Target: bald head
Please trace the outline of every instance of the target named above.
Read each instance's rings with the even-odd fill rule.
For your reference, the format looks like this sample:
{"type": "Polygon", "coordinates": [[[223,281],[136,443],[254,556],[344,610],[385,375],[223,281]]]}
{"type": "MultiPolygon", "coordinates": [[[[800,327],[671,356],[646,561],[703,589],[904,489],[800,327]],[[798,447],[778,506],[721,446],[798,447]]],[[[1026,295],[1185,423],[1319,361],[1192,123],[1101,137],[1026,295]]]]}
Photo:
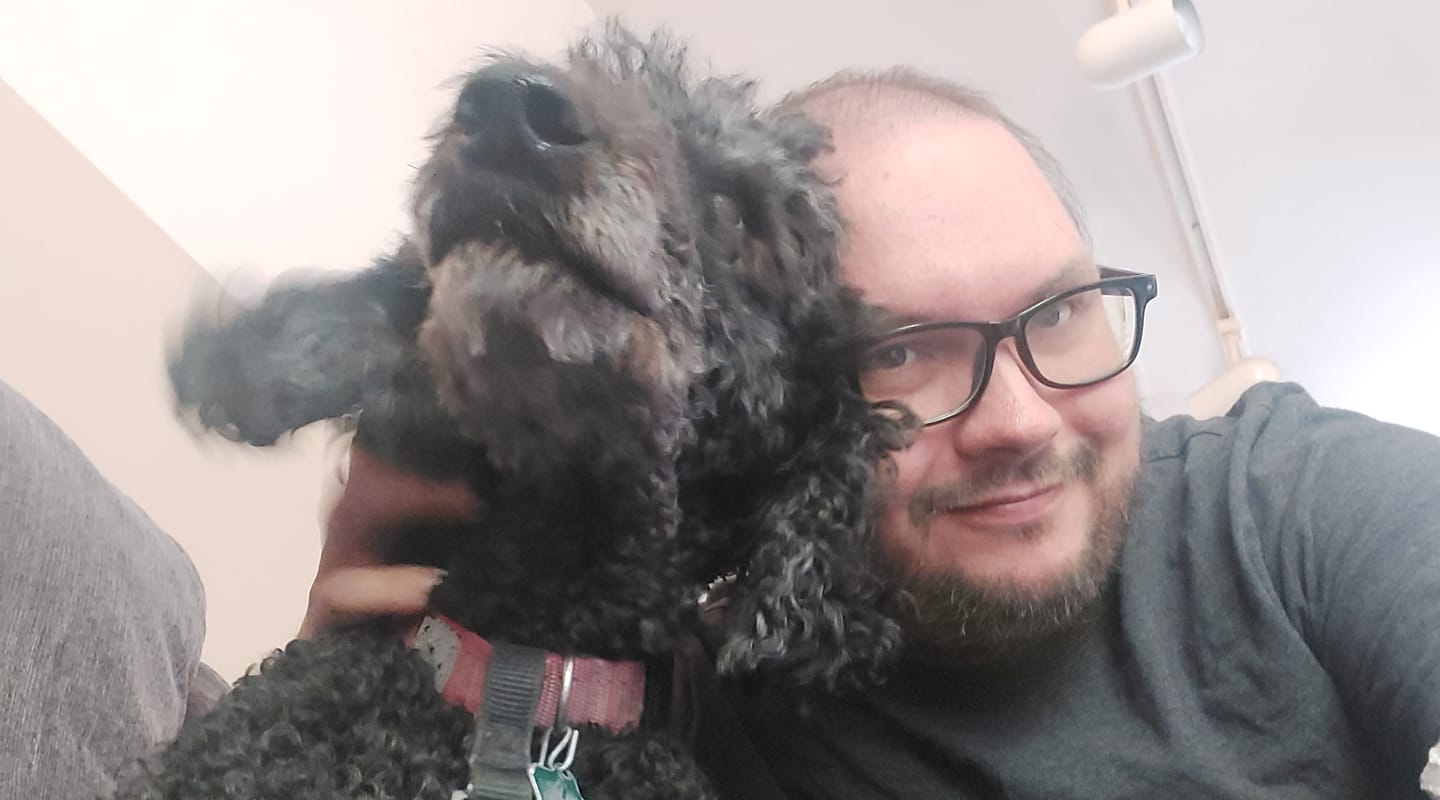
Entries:
{"type": "Polygon", "coordinates": [[[868,143],[878,138],[892,137],[917,123],[947,117],[979,117],[997,123],[1021,144],[1049,183],[1083,238],[1088,238],[1082,209],[1075,192],[1057,161],[1032,134],[1009,118],[986,96],[963,85],[906,68],[896,68],[880,72],[844,71],[787,96],[778,103],[778,109],[801,111],[832,130],[837,146],[868,143]]]}

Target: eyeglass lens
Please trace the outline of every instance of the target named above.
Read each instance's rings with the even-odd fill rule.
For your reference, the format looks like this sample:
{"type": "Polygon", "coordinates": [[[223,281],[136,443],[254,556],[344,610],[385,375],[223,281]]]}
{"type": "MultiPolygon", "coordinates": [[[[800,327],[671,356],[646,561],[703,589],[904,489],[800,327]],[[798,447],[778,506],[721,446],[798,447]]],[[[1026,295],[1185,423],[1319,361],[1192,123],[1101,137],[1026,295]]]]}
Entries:
{"type": "MultiPolygon", "coordinates": [[[[1139,311],[1136,295],[1126,287],[1109,286],[1092,288],[1057,297],[1033,310],[1024,323],[1021,348],[1027,348],[1036,374],[1042,381],[1064,387],[1088,384],[1104,378],[1124,367],[1134,355],[1139,311]]],[[[877,344],[868,355],[861,379],[863,391],[873,401],[899,401],[924,421],[943,416],[969,403],[986,373],[990,354],[984,333],[976,327],[939,327],[893,336],[877,344]]]]}

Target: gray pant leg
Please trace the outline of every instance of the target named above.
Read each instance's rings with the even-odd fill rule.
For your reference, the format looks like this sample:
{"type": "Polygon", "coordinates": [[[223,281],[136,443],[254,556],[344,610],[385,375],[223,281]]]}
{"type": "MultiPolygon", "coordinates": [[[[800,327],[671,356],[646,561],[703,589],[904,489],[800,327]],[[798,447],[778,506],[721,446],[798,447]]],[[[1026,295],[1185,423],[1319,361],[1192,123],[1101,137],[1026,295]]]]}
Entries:
{"type": "Polygon", "coordinates": [[[12,389],[0,381],[0,670],[0,798],[93,797],[111,790],[111,775],[124,763],[173,736],[185,714],[187,690],[198,665],[203,633],[204,600],[200,580],[184,551],[127,498],[102,477],[67,436],[12,389]]]}

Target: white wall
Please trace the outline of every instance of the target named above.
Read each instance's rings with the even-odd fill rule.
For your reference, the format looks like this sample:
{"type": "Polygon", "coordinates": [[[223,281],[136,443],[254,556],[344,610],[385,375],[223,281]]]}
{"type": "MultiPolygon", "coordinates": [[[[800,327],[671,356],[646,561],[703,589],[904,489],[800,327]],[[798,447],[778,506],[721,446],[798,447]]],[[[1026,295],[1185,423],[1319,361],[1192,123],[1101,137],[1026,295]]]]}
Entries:
{"type": "Polygon", "coordinates": [[[0,0],[0,311],[0,374],[59,422],[106,474],[181,542],[198,566],[209,597],[206,661],[230,677],[294,634],[319,550],[318,504],[327,472],[319,439],[287,454],[246,452],[221,443],[198,444],[173,420],[162,361],[165,336],[187,307],[193,288],[210,280],[202,265],[227,278],[239,266],[257,278],[291,266],[360,267],[405,228],[404,205],[412,167],[424,152],[423,137],[446,101],[446,80],[477,60],[480,45],[495,44],[551,52],[592,17],[582,0],[380,2],[376,0],[263,0],[234,4],[147,0],[110,4],[83,0],[0,0]]]}
{"type": "MultiPolygon", "coordinates": [[[[1430,313],[1440,278],[1440,52],[1432,44],[1440,23],[1440,5],[1431,0],[1378,0],[1366,4],[1281,0],[1196,0],[1207,32],[1207,53],[1165,73],[1183,136],[1197,169],[1197,184],[1213,224],[1212,233],[1252,351],[1270,356],[1321,400],[1440,433],[1433,352],[1440,348],[1440,327],[1430,313]]],[[[1159,274],[1160,298],[1151,308],[1140,366],[1147,408],[1158,415],[1181,410],[1187,396],[1224,365],[1208,303],[1195,279],[1132,93],[1095,91],[1084,85],[1073,60],[1074,44],[1084,30],[1112,12],[1109,0],[1010,0],[1004,3],[904,0],[842,4],[820,0],[729,0],[723,4],[658,0],[590,0],[597,13],[621,12],[640,25],[668,22],[724,68],[747,70],[768,80],[771,89],[800,85],[844,66],[914,65],[986,88],[1019,121],[1036,132],[1064,163],[1089,210],[1098,257],[1105,263],[1159,274]]]]}
{"type": "Polygon", "coordinates": [[[424,138],[453,91],[452,78],[482,58],[482,48],[501,46],[550,54],[592,18],[583,0],[418,0],[392,3],[386,0],[250,0],[238,3],[144,0],[108,3],[91,0],[0,0],[0,75],[198,261],[224,278],[238,267],[260,278],[296,265],[347,268],[364,265],[407,226],[404,209],[413,170],[426,152],[424,138]]]}
{"type": "Polygon", "coordinates": [[[1270,357],[1325,402],[1440,433],[1440,358],[1440,154],[1440,4],[1430,0],[1378,0],[1363,4],[1271,0],[1262,4],[1237,0],[1208,0],[1199,6],[1207,26],[1208,50],[1192,67],[1167,76],[1179,125],[1194,165],[1197,185],[1253,351],[1270,357]]]}
{"type": "Polygon", "coordinates": [[[839,4],[825,0],[730,0],[724,3],[675,3],[668,0],[590,0],[597,14],[620,13],[639,28],[664,23],[686,37],[720,69],[746,71],[764,78],[768,97],[821,78],[840,68],[909,64],[961,80],[990,93],[1011,116],[1036,133],[1061,160],[1087,208],[1099,260],[1116,267],[1158,273],[1161,298],[1152,306],[1140,362],[1141,383],[1148,411],[1162,415],[1180,410],[1189,391],[1220,369],[1224,358],[1209,321],[1210,310],[1190,269],[1182,235],[1171,214],[1167,192],[1148,157],[1148,141],[1135,103],[1127,93],[1101,93],[1087,88],[1073,62],[1073,46],[1083,30],[1102,16],[1104,3],[1022,0],[994,3],[912,0],[839,4]]]}

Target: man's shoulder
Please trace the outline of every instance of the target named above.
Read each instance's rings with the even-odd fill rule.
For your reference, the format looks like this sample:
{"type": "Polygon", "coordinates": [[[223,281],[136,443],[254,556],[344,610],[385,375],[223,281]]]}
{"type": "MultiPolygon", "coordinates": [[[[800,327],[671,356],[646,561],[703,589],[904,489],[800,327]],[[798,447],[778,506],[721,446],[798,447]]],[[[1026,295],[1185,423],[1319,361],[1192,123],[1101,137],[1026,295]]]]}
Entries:
{"type": "Polygon", "coordinates": [[[1180,563],[1195,569],[1193,586],[1218,586],[1220,599],[1239,582],[1268,597],[1276,594],[1287,566],[1302,554],[1293,521],[1287,517],[1295,508],[1309,509],[1316,486],[1298,468],[1325,435],[1312,423],[1329,412],[1295,384],[1262,384],[1247,391],[1225,416],[1202,420],[1181,416],[1144,422],[1143,462],[1130,517],[1131,527],[1143,534],[1128,536],[1122,561],[1125,579],[1152,592],[1171,592],[1169,585],[1152,584],[1153,576],[1166,576],[1180,563]],[[1178,552],[1188,556],[1177,561],[1178,552]]]}
{"type": "Polygon", "coordinates": [[[1327,445],[1336,442],[1379,437],[1381,446],[1392,439],[1411,440],[1434,439],[1428,434],[1383,422],[1357,412],[1321,405],[1302,386],[1292,383],[1262,383],[1248,390],[1224,416],[1201,420],[1182,415],[1161,419],[1145,418],[1143,428],[1143,457],[1146,462],[1160,462],[1171,459],[1224,458],[1257,449],[1282,452],[1327,445]]]}
{"type": "Polygon", "coordinates": [[[1248,390],[1225,415],[1208,419],[1199,419],[1186,415],[1177,415],[1161,419],[1145,418],[1143,428],[1143,458],[1148,462],[1190,457],[1223,448],[1251,431],[1268,428],[1277,423],[1286,427],[1297,427],[1299,418],[1321,408],[1301,386],[1291,383],[1262,383],[1248,390]]]}
{"type": "Polygon", "coordinates": [[[1248,390],[1225,416],[1202,420],[1180,415],[1161,420],[1146,418],[1143,427],[1143,459],[1151,472],[1163,472],[1165,462],[1182,463],[1187,474],[1215,474],[1241,470],[1254,477],[1292,475],[1297,465],[1329,465],[1331,471],[1350,472],[1354,467],[1386,471],[1417,457],[1426,462],[1440,458],[1440,437],[1348,410],[1321,405],[1301,386],[1291,383],[1263,383],[1248,390]]]}
{"type": "Polygon", "coordinates": [[[1144,461],[1131,514],[1131,527],[1145,534],[1126,539],[1127,577],[1138,580],[1155,567],[1162,573],[1175,566],[1178,552],[1205,577],[1221,577],[1224,590],[1239,575],[1298,615],[1322,581],[1331,579],[1341,567],[1356,568],[1355,553],[1371,554],[1432,530],[1425,520],[1437,503],[1434,486],[1440,483],[1440,438],[1353,412],[1323,406],[1295,384],[1263,384],[1250,389],[1225,416],[1207,420],[1178,417],[1145,423],[1144,461]]]}

